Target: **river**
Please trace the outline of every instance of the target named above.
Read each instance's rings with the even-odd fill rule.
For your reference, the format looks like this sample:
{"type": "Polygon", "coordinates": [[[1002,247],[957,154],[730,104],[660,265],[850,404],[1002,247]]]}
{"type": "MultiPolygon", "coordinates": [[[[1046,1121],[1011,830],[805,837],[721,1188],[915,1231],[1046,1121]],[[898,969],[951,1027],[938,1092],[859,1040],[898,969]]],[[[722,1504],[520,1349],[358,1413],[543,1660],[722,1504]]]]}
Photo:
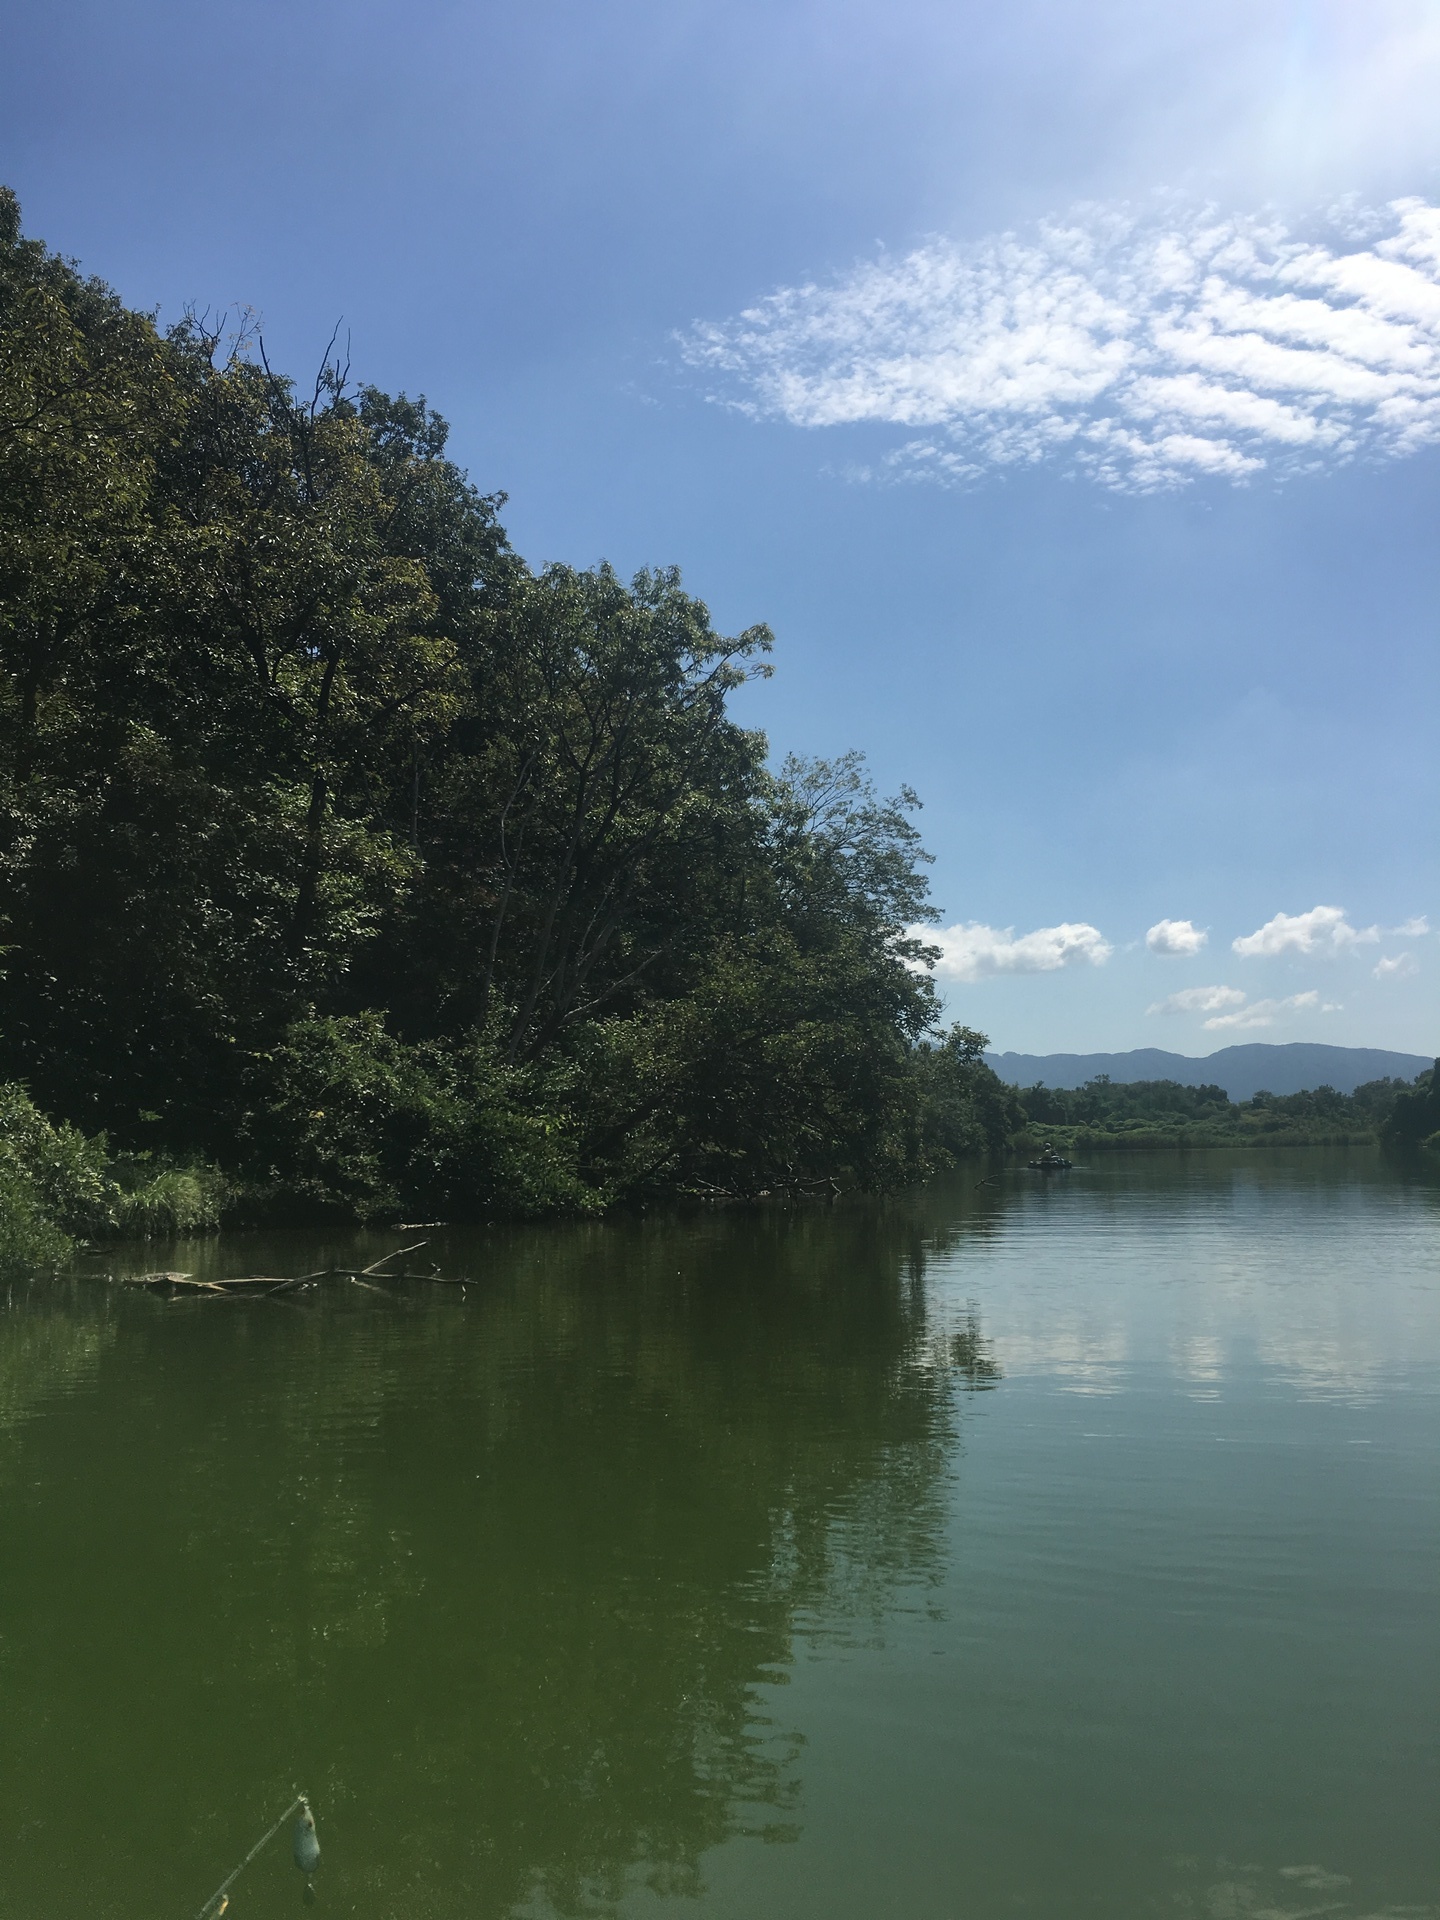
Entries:
{"type": "MultiPolygon", "coordinates": [[[[0,1324],[0,1910],[15,1920],[188,1920],[300,1788],[312,1798],[322,1850],[316,1911],[376,1920],[614,1912],[657,1920],[990,1920],[1440,1914],[1440,1185],[1387,1168],[1372,1152],[1107,1156],[1062,1177],[973,1175],[886,1204],[430,1234],[432,1254],[467,1288],[327,1286],[265,1300],[171,1299],[107,1283],[103,1271],[291,1272],[373,1260],[398,1237],[252,1236],[107,1254],[88,1277],[10,1290],[0,1324]]],[[[229,1920],[299,1912],[304,1884],[278,1842],[236,1884],[229,1920]]]]}

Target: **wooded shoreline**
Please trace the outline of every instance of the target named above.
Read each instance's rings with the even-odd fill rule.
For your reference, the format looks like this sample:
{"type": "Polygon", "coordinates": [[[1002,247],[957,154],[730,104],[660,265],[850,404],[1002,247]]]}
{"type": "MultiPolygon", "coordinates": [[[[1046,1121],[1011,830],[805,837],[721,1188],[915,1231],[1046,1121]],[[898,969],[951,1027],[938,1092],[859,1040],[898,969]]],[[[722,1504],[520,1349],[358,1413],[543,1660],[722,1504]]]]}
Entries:
{"type": "MultiPolygon", "coordinates": [[[[1082,1110],[1004,1085],[984,1062],[986,1035],[943,1023],[923,929],[934,920],[912,789],[881,795],[855,751],[772,765],[764,735],[735,722],[729,696],[770,672],[767,627],[723,635],[674,569],[530,568],[507,541],[500,492],[480,492],[446,454],[446,422],[424,401],[358,384],[331,351],[303,382],[280,375],[248,317],[192,315],[168,330],[23,232],[14,195],[0,196],[0,1267],[51,1268],[76,1238],[187,1233],[217,1226],[586,1215],[653,1203],[889,1191],[1051,1132],[1245,1133],[1251,1122],[1147,1093],[1153,1111],[1082,1110]]],[[[1301,1112],[1282,1103],[1254,1124],[1309,1137],[1384,1129],[1380,1109],[1301,1112]]]]}

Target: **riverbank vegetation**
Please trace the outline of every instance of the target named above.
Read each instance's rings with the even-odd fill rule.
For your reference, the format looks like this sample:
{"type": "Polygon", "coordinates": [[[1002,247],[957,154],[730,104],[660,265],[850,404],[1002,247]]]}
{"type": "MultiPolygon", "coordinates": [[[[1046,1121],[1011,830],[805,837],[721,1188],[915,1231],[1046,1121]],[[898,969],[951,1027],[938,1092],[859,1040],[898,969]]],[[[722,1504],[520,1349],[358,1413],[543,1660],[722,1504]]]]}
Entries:
{"type": "Polygon", "coordinates": [[[104,1137],[88,1137],[67,1123],[52,1121],[38,1109],[21,1086],[0,1084],[0,1279],[57,1265],[70,1254],[74,1241],[121,1237],[171,1237],[218,1227],[226,1199],[226,1183],[215,1167],[168,1163],[151,1155],[112,1155],[104,1137]]]}
{"type": "Polygon", "coordinates": [[[890,1187],[1005,1140],[1011,1112],[973,1034],[936,1035],[937,1002],[911,929],[928,915],[914,794],[879,795],[856,754],[770,766],[765,739],[733,718],[731,696],[769,670],[764,626],[724,636],[673,570],[530,569],[507,543],[499,495],[480,493],[445,455],[446,424],[424,403],[355,384],[333,351],[303,386],[274,371],[258,334],[195,314],[167,331],[22,233],[14,198],[0,196],[0,1072],[16,1117],[5,1177],[12,1219],[80,1233],[137,1219],[381,1217],[583,1211],[665,1195],[739,1196],[890,1187]],[[50,1149],[110,1183],[102,1202],[37,1171],[50,1149]]]}
{"type": "Polygon", "coordinates": [[[1390,1149],[1406,1153],[1421,1150],[1433,1155],[1440,1155],[1440,1058],[1432,1068],[1418,1075],[1412,1086],[1398,1090],[1380,1122],[1380,1133],[1383,1141],[1390,1149]]]}
{"type": "Polygon", "coordinates": [[[1029,1151],[1047,1140],[1071,1150],[1129,1148],[1321,1144],[1332,1145],[1384,1143],[1416,1146],[1440,1125],[1440,1112],[1432,1116],[1434,1072],[1430,1069],[1412,1085],[1396,1079],[1375,1080],[1346,1095],[1328,1086],[1284,1096],[1262,1091],[1247,1101],[1233,1103],[1220,1085],[1191,1086],[1169,1081],[1117,1083],[1102,1075],[1078,1089],[1053,1089],[1040,1084],[1018,1092],[1024,1122],[1013,1143],[1029,1151]]]}

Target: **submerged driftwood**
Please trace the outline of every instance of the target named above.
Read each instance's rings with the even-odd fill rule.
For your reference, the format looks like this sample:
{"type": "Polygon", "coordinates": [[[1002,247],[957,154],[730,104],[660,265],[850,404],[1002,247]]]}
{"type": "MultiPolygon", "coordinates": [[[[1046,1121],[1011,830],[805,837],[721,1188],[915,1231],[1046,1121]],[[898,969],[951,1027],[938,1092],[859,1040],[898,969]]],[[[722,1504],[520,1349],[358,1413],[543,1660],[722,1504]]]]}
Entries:
{"type": "Polygon", "coordinates": [[[311,1289],[328,1283],[341,1282],[374,1291],[384,1291],[376,1282],[399,1283],[417,1281],[434,1285],[463,1287],[472,1283],[466,1277],[445,1276],[437,1266],[392,1268],[391,1263],[420,1251],[430,1243],[422,1241],[397,1249],[364,1268],[331,1267],[296,1276],[252,1275],[201,1279],[188,1272],[162,1271],[122,1277],[122,1284],[176,1296],[211,1297],[259,1297],[311,1289]]]}

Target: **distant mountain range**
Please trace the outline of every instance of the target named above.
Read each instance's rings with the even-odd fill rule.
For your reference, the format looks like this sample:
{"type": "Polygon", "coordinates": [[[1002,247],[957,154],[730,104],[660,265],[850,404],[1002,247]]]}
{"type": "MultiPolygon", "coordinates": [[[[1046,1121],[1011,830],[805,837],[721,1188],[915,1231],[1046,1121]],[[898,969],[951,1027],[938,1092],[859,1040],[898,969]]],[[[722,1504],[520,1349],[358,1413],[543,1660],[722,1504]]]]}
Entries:
{"type": "Polygon", "coordinates": [[[1116,1083],[1167,1079],[1185,1085],[1219,1084],[1235,1102],[1248,1099],[1261,1090],[1283,1095],[1327,1085],[1347,1094],[1364,1082],[1386,1077],[1409,1080],[1435,1063],[1426,1056],[1384,1050],[1305,1043],[1273,1044],[1253,1043],[1226,1047],[1206,1056],[1194,1057],[1151,1048],[1112,1053],[1030,1055],[1011,1052],[985,1054],[988,1063],[1002,1080],[1022,1087],[1041,1082],[1053,1088],[1074,1089],[1103,1073],[1116,1083]]]}

